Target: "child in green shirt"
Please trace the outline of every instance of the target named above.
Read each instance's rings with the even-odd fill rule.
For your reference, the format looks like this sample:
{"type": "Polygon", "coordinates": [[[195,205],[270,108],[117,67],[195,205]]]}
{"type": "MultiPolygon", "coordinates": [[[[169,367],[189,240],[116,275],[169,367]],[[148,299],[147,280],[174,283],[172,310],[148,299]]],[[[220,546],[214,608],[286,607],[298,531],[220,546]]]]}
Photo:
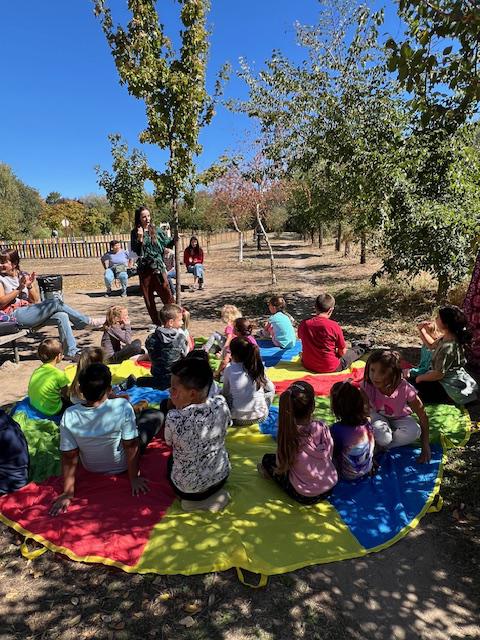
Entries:
{"type": "Polygon", "coordinates": [[[32,373],[28,387],[28,394],[31,405],[36,409],[48,416],[58,415],[64,407],[63,399],[68,397],[68,393],[69,379],[65,373],[57,368],[58,363],[63,359],[63,347],[59,340],[49,338],[42,341],[39,346],[37,351],[39,359],[44,363],[32,373]]]}

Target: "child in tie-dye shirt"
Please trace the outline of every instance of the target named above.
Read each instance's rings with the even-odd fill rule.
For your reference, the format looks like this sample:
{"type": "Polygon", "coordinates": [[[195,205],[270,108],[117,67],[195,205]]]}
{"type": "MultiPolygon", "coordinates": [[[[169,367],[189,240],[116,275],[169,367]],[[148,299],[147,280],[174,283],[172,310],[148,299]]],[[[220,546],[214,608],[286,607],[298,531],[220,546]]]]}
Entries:
{"type": "Polygon", "coordinates": [[[349,480],[355,480],[363,477],[371,471],[373,463],[374,442],[374,436],[369,417],[369,401],[364,391],[353,385],[350,381],[335,383],[331,390],[331,403],[332,411],[338,420],[331,428],[334,445],[333,459],[341,478],[349,480]]]}

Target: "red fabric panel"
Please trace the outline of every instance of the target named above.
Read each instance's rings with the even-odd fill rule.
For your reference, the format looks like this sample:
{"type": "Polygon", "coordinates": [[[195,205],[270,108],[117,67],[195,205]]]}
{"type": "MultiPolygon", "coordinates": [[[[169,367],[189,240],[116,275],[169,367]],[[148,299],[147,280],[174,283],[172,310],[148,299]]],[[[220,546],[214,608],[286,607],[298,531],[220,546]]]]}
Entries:
{"type": "Polygon", "coordinates": [[[151,361],[149,361],[137,360],[135,364],[139,366],[141,366],[147,369],[151,369],[151,361]]]}
{"type": "Polygon", "coordinates": [[[275,382],[275,389],[277,394],[280,394],[284,391],[296,380],[302,380],[308,382],[313,386],[316,395],[325,396],[329,395],[331,387],[337,382],[351,379],[358,383],[363,379],[364,371],[364,367],[360,368],[354,368],[351,373],[325,374],[313,374],[300,378],[293,379],[275,382]]]}
{"type": "Polygon", "coordinates": [[[150,492],[141,496],[132,496],[127,473],[111,476],[89,473],[82,468],[78,469],[75,496],[67,513],[52,517],[48,513],[51,503],[63,488],[62,478],[52,478],[40,484],[31,483],[18,491],[0,498],[0,512],[6,517],[20,525],[29,532],[39,535],[57,546],[65,547],[80,557],[97,556],[114,560],[133,567],[139,560],[154,525],[159,522],[174,500],[174,494],[167,479],[166,465],[170,450],[162,441],[154,440],[142,457],[140,466],[143,475],[149,479],[150,492]]]}

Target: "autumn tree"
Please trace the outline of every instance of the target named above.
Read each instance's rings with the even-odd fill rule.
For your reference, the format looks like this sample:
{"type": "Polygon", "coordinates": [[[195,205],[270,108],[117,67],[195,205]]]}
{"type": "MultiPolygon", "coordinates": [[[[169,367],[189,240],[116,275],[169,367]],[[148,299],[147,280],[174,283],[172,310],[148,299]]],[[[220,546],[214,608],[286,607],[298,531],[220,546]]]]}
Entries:
{"type": "MultiPolygon", "coordinates": [[[[126,85],[130,94],[146,103],[147,128],[140,134],[140,142],[155,145],[169,153],[164,170],[148,167],[147,178],[153,182],[156,198],[171,202],[176,252],[177,303],[181,296],[178,237],[178,206],[181,198],[191,193],[197,180],[194,159],[201,151],[199,140],[200,129],[211,121],[214,114],[214,105],[205,88],[206,63],[209,45],[206,24],[208,5],[207,0],[179,0],[182,29],[180,33],[180,47],[175,51],[173,40],[167,37],[156,9],[154,0],[129,0],[128,4],[131,14],[131,19],[126,28],[114,25],[111,11],[104,0],[94,0],[95,13],[101,20],[103,29],[112,52],[121,83],[126,85]]],[[[220,80],[216,87],[216,94],[220,93],[220,80]]]]}

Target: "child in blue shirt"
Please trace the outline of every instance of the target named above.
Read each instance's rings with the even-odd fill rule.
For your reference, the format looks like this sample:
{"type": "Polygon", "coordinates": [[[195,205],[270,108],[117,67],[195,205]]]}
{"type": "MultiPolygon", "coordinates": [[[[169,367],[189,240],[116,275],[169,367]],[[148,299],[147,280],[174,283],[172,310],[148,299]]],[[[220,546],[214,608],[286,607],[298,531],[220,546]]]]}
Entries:
{"type": "Polygon", "coordinates": [[[271,338],[274,345],[283,349],[293,348],[296,343],[296,336],[291,317],[286,311],[286,303],[284,298],[280,296],[273,296],[268,303],[268,307],[271,314],[265,326],[265,330],[271,338]]]}
{"type": "Polygon", "coordinates": [[[371,472],[373,464],[373,455],[375,442],[374,435],[369,418],[369,401],[363,390],[355,386],[348,380],[344,382],[337,382],[332,386],[330,395],[332,411],[338,420],[331,428],[334,445],[333,459],[341,478],[349,480],[359,479],[371,472]]]}

